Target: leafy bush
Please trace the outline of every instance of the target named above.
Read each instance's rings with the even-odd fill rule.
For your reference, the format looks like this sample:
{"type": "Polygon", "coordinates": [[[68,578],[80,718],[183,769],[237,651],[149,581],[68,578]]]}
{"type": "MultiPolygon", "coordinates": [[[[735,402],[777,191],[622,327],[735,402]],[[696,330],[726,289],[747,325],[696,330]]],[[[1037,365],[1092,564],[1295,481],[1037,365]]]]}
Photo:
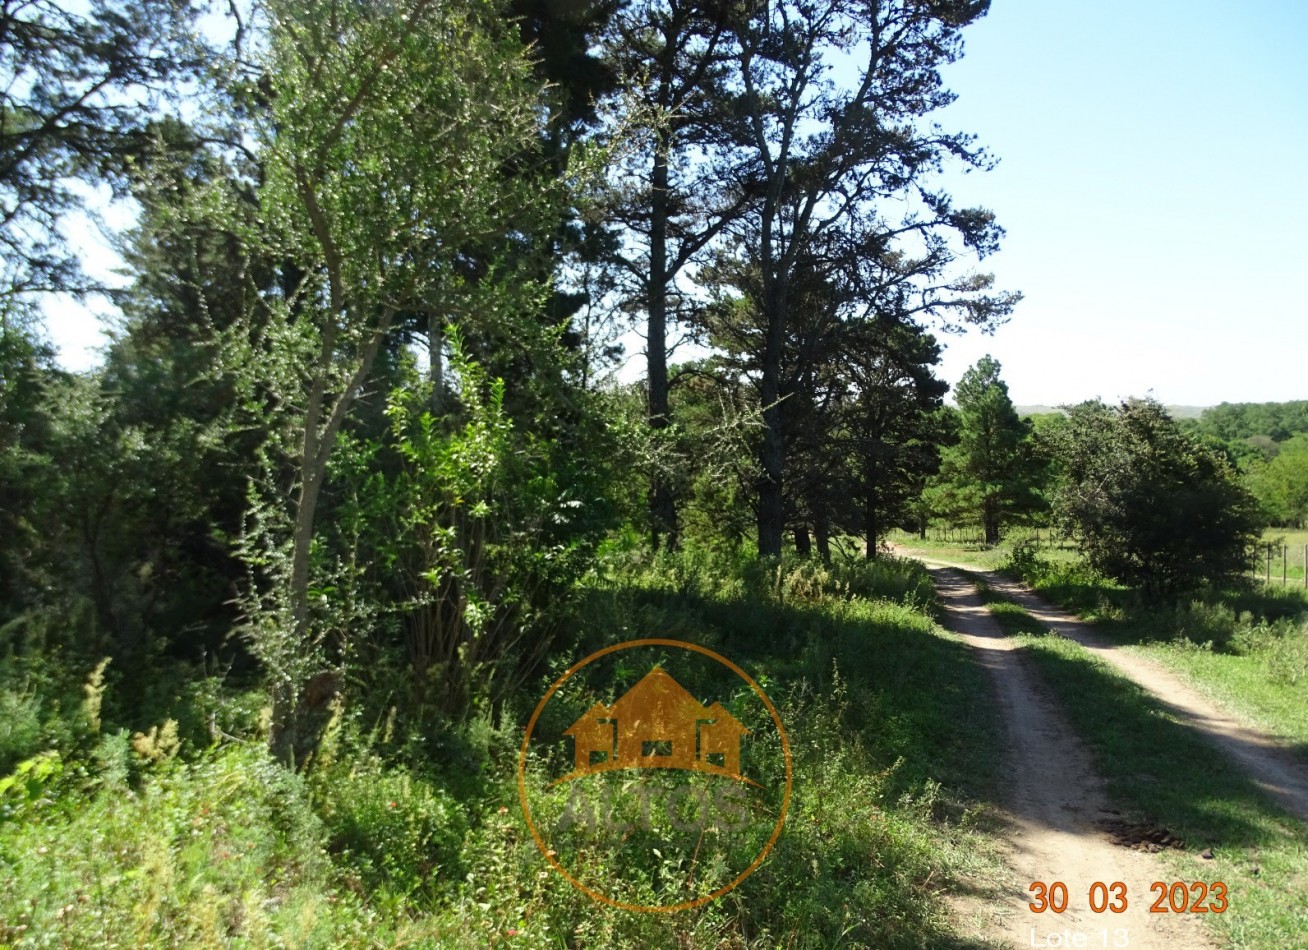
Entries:
{"type": "Polygon", "coordinates": [[[1094,401],[1073,408],[1049,440],[1061,475],[1053,506],[1063,532],[1076,535],[1091,565],[1104,574],[1153,595],[1170,595],[1238,575],[1246,568],[1247,554],[1257,536],[1261,516],[1256,502],[1225,457],[1188,436],[1156,401],[1132,399],[1113,409],[1094,401]]]}
{"type": "Polygon", "coordinates": [[[1039,555],[1040,546],[1038,540],[1027,536],[1014,543],[1003,566],[1003,570],[1025,580],[1032,581],[1051,572],[1052,564],[1046,559],[1039,555]]]}
{"type": "Polygon", "coordinates": [[[521,683],[521,668],[540,656],[567,620],[573,588],[592,564],[593,552],[611,521],[598,459],[579,460],[512,419],[507,385],[465,354],[460,335],[450,329],[451,376],[458,379],[457,394],[445,393],[446,409],[432,412],[433,388],[409,365],[403,383],[392,391],[385,411],[389,430],[376,440],[343,435],[332,467],[343,496],[333,544],[349,554],[350,566],[338,566],[337,601],[368,606],[369,616],[336,618],[341,640],[383,657],[388,668],[402,671],[402,680],[382,674],[389,690],[401,686],[402,707],[416,720],[435,712],[451,720],[496,707],[521,683]],[[371,636],[359,637],[357,628],[371,628],[371,636]]]}
{"type": "Polygon", "coordinates": [[[1296,624],[1287,620],[1254,623],[1244,614],[1241,625],[1231,636],[1231,646],[1236,652],[1260,659],[1265,666],[1269,680],[1279,685],[1292,686],[1308,681],[1308,624],[1296,624]]]}
{"type": "MultiPolygon", "coordinates": [[[[0,877],[10,883],[0,892],[0,944],[19,946],[216,946],[231,943],[313,945],[356,944],[375,936],[376,919],[352,895],[334,888],[323,825],[313,813],[304,781],[275,763],[261,747],[228,745],[190,764],[175,762],[145,773],[138,790],[125,784],[120,770],[108,770],[92,785],[77,776],[85,770],[64,763],[43,778],[47,791],[20,821],[0,822],[0,877]]],[[[123,762],[128,755],[126,733],[104,737],[99,760],[123,762]]]]}
{"type": "Polygon", "coordinates": [[[1242,629],[1248,629],[1253,623],[1252,615],[1247,612],[1237,615],[1234,609],[1225,604],[1194,600],[1177,606],[1170,611],[1171,616],[1164,618],[1176,638],[1220,649],[1226,648],[1242,629]]]}
{"type": "Polygon", "coordinates": [[[387,896],[408,901],[416,899],[432,904],[440,896],[448,897],[464,875],[460,854],[468,827],[461,803],[426,779],[400,767],[383,768],[376,760],[337,765],[314,774],[314,785],[318,811],[328,831],[330,849],[346,867],[355,872],[368,892],[384,890],[387,896]]]}
{"type": "Polygon", "coordinates": [[[42,742],[41,699],[34,691],[0,687],[0,774],[7,774],[18,762],[31,756],[39,749],[42,742]]]}

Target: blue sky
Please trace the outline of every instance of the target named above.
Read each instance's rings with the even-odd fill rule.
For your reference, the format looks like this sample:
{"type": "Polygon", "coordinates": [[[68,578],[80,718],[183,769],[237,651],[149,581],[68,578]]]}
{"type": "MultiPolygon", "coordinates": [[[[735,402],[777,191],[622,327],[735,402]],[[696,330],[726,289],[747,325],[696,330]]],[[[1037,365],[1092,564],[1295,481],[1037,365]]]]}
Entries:
{"type": "Polygon", "coordinates": [[[943,126],[974,132],[1001,162],[994,172],[949,178],[957,203],[989,206],[1009,233],[1001,251],[986,261],[1000,285],[1027,295],[1009,323],[992,336],[950,337],[941,375],[952,383],[987,351],[1000,361],[1015,402],[1052,404],[1152,394],[1165,403],[1190,405],[1308,398],[1308,302],[1301,284],[1308,275],[1308,55],[1308,4],[1298,0],[1243,0],[1239,3],[1165,0],[994,0],[989,15],[966,32],[966,55],[944,74],[960,99],[940,115],[943,126]]]}
{"type": "MultiPolygon", "coordinates": [[[[1150,393],[1165,403],[1190,405],[1308,398],[1308,299],[1300,285],[1308,270],[1308,58],[1301,47],[1308,34],[1308,3],[1303,0],[1133,0],[994,0],[989,15],[966,31],[966,56],[944,73],[959,99],[938,117],[947,128],[975,132],[1001,163],[995,171],[946,178],[958,204],[991,207],[1009,233],[1002,250],[984,263],[1001,286],[1027,295],[1009,323],[993,335],[950,336],[940,375],[952,383],[987,351],[1000,361],[1014,401],[1020,404],[1062,404],[1097,397],[1109,400],[1150,393]]],[[[90,365],[101,339],[95,318],[66,303],[50,307],[49,330],[70,368],[90,365]]],[[[87,260],[92,272],[104,273],[110,262],[101,251],[87,260]]],[[[74,226],[92,249],[89,226],[74,226]]]]}

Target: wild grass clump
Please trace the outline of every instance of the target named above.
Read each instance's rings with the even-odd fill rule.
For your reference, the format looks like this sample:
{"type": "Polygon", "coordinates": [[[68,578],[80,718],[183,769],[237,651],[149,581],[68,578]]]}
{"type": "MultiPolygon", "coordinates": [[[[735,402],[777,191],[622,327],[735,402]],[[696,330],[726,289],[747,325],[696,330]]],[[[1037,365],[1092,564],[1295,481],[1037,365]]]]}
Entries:
{"type": "Polygon", "coordinates": [[[919,562],[884,556],[874,560],[849,558],[836,560],[828,564],[813,560],[784,561],[776,565],[777,579],[775,591],[779,601],[796,600],[816,602],[832,599],[860,598],[867,600],[889,600],[917,607],[934,602],[934,591],[929,574],[919,562]]]}
{"type": "MultiPolygon", "coordinates": [[[[503,708],[462,722],[371,720],[378,702],[345,709],[333,722],[307,776],[288,772],[265,753],[256,694],[226,688],[215,676],[192,690],[161,688],[147,715],[116,693],[112,665],[87,664],[50,699],[38,665],[0,681],[0,708],[12,711],[1,747],[14,762],[0,780],[0,878],[16,883],[0,895],[0,946],[386,945],[618,948],[681,947],[934,947],[951,944],[941,891],[995,867],[977,805],[994,781],[994,719],[986,713],[986,681],[958,642],[940,633],[924,610],[930,578],[919,567],[890,559],[874,563],[765,562],[721,551],[628,560],[595,573],[565,648],[551,654],[503,708]],[[784,832],[759,870],[720,900],[679,914],[637,914],[600,904],[574,888],[545,861],[527,829],[516,794],[516,748],[534,703],[561,670],[601,645],[647,636],[669,636],[711,647],[748,671],[776,703],[795,755],[793,797],[784,832]]],[[[597,847],[586,855],[588,871],[650,901],[692,870],[688,856],[653,847],[634,859],[597,847]]],[[[729,881],[753,853],[693,869],[696,882],[729,881]]],[[[761,739],[753,754],[780,756],[761,739]]]]}
{"type": "MultiPolygon", "coordinates": [[[[230,745],[188,764],[173,760],[148,769],[138,784],[129,783],[120,768],[89,777],[83,767],[53,759],[42,780],[46,786],[21,814],[0,822],[0,876],[9,883],[0,892],[0,944],[19,946],[203,946],[232,943],[326,945],[366,941],[372,924],[366,907],[334,885],[325,829],[312,810],[305,782],[273,761],[259,746],[230,745]]],[[[124,760],[131,755],[125,732],[108,738],[102,758],[124,760]]]]}
{"type": "Polygon", "coordinates": [[[328,848],[345,878],[374,899],[398,907],[406,903],[429,908],[454,892],[465,875],[461,854],[469,823],[462,804],[430,779],[401,766],[383,766],[379,759],[369,758],[360,761],[336,763],[312,775],[316,811],[326,828],[328,848]]]}
{"type": "Polygon", "coordinates": [[[1308,684],[1308,623],[1296,624],[1285,620],[1272,623],[1251,624],[1238,631],[1232,639],[1232,646],[1237,653],[1259,658],[1266,671],[1268,679],[1273,684],[1290,687],[1308,684]]]}
{"type": "Polygon", "coordinates": [[[868,695],[843,679],[837,665],[823,691],[793,690],[782,703],[785,717],[797,725],[792,730],[796,794],[784,834],[768,863],[742,885],[740,902],[753,910],[751,922],[769,945],[823,947],[835,944],[884,947],[928,947],[940,944],[947,929],[937,895],[960,877],[985,864],[988,846],[978,828],[978,813],[959,806],[935,779],[921,777],[921,763],[901,754],[888,760],[880,749],[865,744],[864,736],[877,740],[880,722],[865,721],[860,731],[847,726],[865,717],[868,695]]]}
{"type": "Polygon", "coordinates": [[[35,754],[42,745],[42,698],[29,687],[18,687],[0,686],[0,774],[6,774],[19,762],[35,754]]]}
{"type": "MultiPolygon", "coordinates": [[[[609,948],[684,947],[830,947],[924,948],[950,945],[949,924],[939,897],[962,877],[993,872],[995,857],[978,810],[967,808],[935,780],[910,777],[924,765],[903,755],[890,758],[863,738],[876,739],[879,729],[870,723],[860,733],[850,729],[868,692],[856,693],[837,665],[828,669],[823,687],[796,682],[775,697],[782,720],[788,724],[794,767],[794,793],[784,832],[762,867],[721,900],[673,915],[633,913],[599,904],[573,888],[542,860],[506,787],[506,804],[490,810],[469,832],[464,849],[466,884],[445,910],[401,924],[396,938],[462,948],[500,946],[609,948]]],[[[641,874],[634,874],[629,862],[599,845],[586,854],[586,877],[604,879],[623,866],[622,880],[609,876],[627,900],[656,902],[656,893],[641,880],[686,874],[685,857],[649,850],[641,874]]]]}

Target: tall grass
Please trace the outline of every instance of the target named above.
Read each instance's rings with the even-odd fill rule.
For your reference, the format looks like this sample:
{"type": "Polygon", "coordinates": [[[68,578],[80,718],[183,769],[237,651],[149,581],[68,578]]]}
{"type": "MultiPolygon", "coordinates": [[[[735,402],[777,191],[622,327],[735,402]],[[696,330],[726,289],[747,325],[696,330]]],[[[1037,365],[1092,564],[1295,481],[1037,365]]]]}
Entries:
{"type": "MultiPolygon", "coordinates": [[[[988,685],[959,642],[939,630],[930,617],[931,578],[917,566],[894,560],[824,564],[697,552],[650,559],[632,551],[613,553],[584,593],[569,647],[539,669],[537,681],[494,719],[476,719],[460,740],[466,753],[451,759],[430,756],[431,743],[389,748],[383,731],[342,715],[310,776],[291,775],[269,760],[243,695],[226,696],[242,714],[214,713],[230,738],[213,745],[174,725],[133,737],[116,722],[112,680],[103,684],[104,725],[72,742],[45,728],[52,707],[17,687],[2,700],[18,713],[8,743],[20,771],[0,794],[0,877],[15,884],[0,892],[0,946],[189,945],[624,947],[960,947],[970,945],[952,933],[943,898],[962,879],[982,879],[998,864],[983,807],[995,784],[996,723],[985,700],[988,685]],[[558,671],[601,645],[644,636],[676,637],[709,646],[746,668],[765,688],[788,726],[794,758],[794,793],[784,832],[761,868],[722,899],[679,914],[637,914],[601,905],[574,889],[545,863],[527,831],[516,797],[516,750],[529,709],[558,671]]],[[[653,880],[667,871],[654,852],[640,872],[653,880]]],[[[590,855],[601,873],[612,856],[590,855]]]]}

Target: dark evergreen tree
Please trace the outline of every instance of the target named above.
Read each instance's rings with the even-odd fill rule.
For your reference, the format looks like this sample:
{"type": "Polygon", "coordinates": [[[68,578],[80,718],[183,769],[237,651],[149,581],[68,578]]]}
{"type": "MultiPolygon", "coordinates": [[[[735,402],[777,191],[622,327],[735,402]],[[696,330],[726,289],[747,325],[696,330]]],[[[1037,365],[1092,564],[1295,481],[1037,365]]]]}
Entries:
{"type": "Polygon", "coordinates": [[[1110,577],[1141,587],[1147,595],[1170,595],[1208,581],[1228,580],[1243,571],[1261,522],[1257,504],[1225,457],[1186,435],[1157,401],[1132,399],[1113,409],[1099,402],[1088,402],[1070,409],[1068,425],[1058,428],[1054,445],[1060,478],[1053,508],[1064,530],[1075,534],[1092,565],[1110,577]]]}
{"type": "MultiPolygon", "coordinates": [[[[988,161],[968,137],[926,128],[920,120],[951,102],[938,68],[961,55],[960,30],[986,12],[987,2],[916,3],[908,0],[863,7],[836,0],[816,4],[780,2],[746,6],[733,22],[738,48],[734,73],[731,134],[738,148],[733,173],[737,186],[754,200],[735,231],[740,293],[747,298],[761,332],[757,336],[758,393],[764,422],[759,454],[758,548],[763,555],[779,554],[785,521],[787,402],[784,356],[792,322],[804,319],[799,301],[809,271],[826,272],[829,249],[839,248],[846,261],[867,262],[870,272],[861,278],[877,291],[866,295],[865,308],[991,326],[1010,311],[1018,296],[992,292],[989,277],[947,278],[960,243],[981,257],[996,248],[1001,232],[989,211],[954,208],[949,196],[930,188],[929,178],[948,155],[976,168],[988,161]],[[833,61],[855,49],[860,59],[851,82],[836,82],[833,61]],[[915,194],[902,217],[892,216],[886,197],[915,194]]],[[[857,266],[845,266],[844,279],[854,282],[857,266]]]]}
{"type": "MultiPolygon", "coordinates": [[[[724,85],[734,44],[723,6],[699,0],[650,0],[625,6],[614,18],[607,53],[622,83],[628,113],[620,121],[639,120],[642,125],[614,168],[609,203],[610,217],[622,225],[621,242],[614,255],[629,299],[644,313],[648,423],[657,441],[671,423],[669,356],[676,343],[668,337],[695,307],[694,297],[686,293],[683,274],[742,209],[742,195],[721,178],[724,148],[730,147],[723,130],[724,85]]],[[[656,465],[650,475],[649,501],[651,546],[678,547],[679,534],[676,494],[665,465],[656,465]]]]}
{"type": "Polygon", "coordinates": [[[988,354],[966,372],[957,387],[955,396],[958,406],[958,444],[945,451],[940,474],[934,489],[935,507],[959,519],[981,524],[986,544],[998,544],[1004,525],[1021,514],[1035,510],[1040,504],[1037,488],[1038,465],[1031,441],[1031,426],[1019,418],[1000,374],[1001,365],[988,354]]]}
{"type": "Polygon", "coordinates": [[[175,99],[180,78],[199,64],[199,50],[189,37],[195,11],[188,0],[92,0],[87,5],[40,0],[0,5],[0,248],[6,267],[0,278],[0,293],[7,297],[56,290],[89,290],[60,227],[67,213],[81,204],[74,181],[120,185],[148,138],[147,128],[169,99],[175,99]]]}

